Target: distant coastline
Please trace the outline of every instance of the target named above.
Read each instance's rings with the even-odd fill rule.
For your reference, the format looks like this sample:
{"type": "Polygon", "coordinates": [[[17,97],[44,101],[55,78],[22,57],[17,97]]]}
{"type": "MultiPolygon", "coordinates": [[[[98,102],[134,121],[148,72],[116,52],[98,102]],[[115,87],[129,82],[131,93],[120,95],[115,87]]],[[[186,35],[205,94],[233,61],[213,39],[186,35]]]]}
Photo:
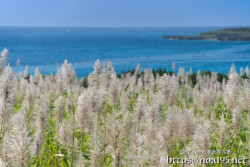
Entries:
{"type": "Polygon", "coordinates": [[[224,41],[250,41],[250,28],[227,28],[225,29],[221,29],[213,31],[202,33],[196,36],[178,36],[166,35],[162,37],[168,39],[173,40],[205,40],[224,41]]]}

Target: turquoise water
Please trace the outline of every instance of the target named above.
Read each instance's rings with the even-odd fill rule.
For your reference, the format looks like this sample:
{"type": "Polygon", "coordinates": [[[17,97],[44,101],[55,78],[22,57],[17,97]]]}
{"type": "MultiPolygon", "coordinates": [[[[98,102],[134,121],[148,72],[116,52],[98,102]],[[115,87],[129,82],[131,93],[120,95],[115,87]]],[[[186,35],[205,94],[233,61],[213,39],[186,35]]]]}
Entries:
{"type": "Polygon", "coordinates": [[[139,62],[142,68],[166,68],[171,71],[173,61],[176,63],[177,70],[180,65],[188,71],[191,66],[193,71],[202,70],[207,70],[228,73],[230,66],[234,63],[239,71],[240,66],[245,67],[250,65],[250,42],[226,42],[204,41],[188,41],[163,39],[162,35],[194,35],[211,30],[218,29],[215,27],[189,28],[38,28],[16,27],[0,27],[0,49],[7,47],[10,53],[8,61],[15,72],[24,71],[25,65],[29,65],[29,70],[32,74],[36,66],[40,67],[43,73],[55,73],[57,69],[57,65],[61,65],[66,58],[75,68],[78,76],[86,75],[93,70],[93,65],[96,59],[103,61],[110,60],[115,68],[117,72],[135,68],[139,62]],[[21,65],[16,67],[16,62],[18,58],[21,60],[21,65]]]}

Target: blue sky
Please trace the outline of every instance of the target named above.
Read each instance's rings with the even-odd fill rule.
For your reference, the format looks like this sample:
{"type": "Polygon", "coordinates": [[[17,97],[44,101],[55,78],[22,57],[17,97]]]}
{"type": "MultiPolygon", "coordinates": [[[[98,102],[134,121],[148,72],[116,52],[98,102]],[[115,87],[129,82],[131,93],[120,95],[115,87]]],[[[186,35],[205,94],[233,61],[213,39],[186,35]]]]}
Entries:
{"type": "Polygon", "coordinates": [[[0,0],[0,26],[71,26],[94,27],[165,27],[210,26],[250,26],[250,0],[0,0]]]}

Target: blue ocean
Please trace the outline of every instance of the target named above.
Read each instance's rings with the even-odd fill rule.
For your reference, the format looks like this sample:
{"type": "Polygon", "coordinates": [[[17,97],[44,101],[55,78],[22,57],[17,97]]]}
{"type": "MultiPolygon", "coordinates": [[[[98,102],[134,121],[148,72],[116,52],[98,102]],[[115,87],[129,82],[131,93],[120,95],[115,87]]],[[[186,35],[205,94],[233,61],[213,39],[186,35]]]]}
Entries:
{"type": "Polygon", "coordinates": [[[49,28],[45,27],[41,28],[33,27],[0,27],[0,49],[8,48],[10,53],[8,58],[8,62],[14,71],[21,73],[28,64],[30,73],[34,73],[35,67],[38,65],[43,73],[55,73],[57,70],[57,65],[61,65],[66,58],[74,67],[78,76],[87,76],[93,69],[94,62],[98,59],[102,62],[111,61],[116,71],[118,72],[134,69],[139,62],[142,68],[152,68],[157,69],[160,67],[168,70],[172,70],[172,62],[176,63],[176,73],[181,65],[187,72],[192,67],[193,71],[201,70],[202,71],[207,70],[219,72],[228,73],[232,64],[235,64],[238,71],[242,67],[250,66],[250,42],[220,42],[205,40],[170,40],[161,38],[164,35],[196,35],[200,33],[217,29],[222,27],[171,28],[49,28]],[[17,59],[20,59],[20,66],[16,65],[17,59]]]}

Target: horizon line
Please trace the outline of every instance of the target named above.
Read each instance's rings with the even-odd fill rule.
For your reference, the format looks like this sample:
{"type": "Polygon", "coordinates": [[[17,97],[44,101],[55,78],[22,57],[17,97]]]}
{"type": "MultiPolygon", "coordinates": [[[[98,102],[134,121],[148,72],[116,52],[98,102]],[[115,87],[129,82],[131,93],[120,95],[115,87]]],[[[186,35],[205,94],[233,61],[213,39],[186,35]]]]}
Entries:
{"type": "Polygon", "coordinates": [[[212,27],[210,28],[229,27],[236,28],[250,27],[250,25],[244,25],[238,26],[240,25],[224,26],[219,25],[217,26],[46,26],[33,26],[27,25],[16,26],[0,25],[0,27],[19,28],[203,28],[212,27]]]}

